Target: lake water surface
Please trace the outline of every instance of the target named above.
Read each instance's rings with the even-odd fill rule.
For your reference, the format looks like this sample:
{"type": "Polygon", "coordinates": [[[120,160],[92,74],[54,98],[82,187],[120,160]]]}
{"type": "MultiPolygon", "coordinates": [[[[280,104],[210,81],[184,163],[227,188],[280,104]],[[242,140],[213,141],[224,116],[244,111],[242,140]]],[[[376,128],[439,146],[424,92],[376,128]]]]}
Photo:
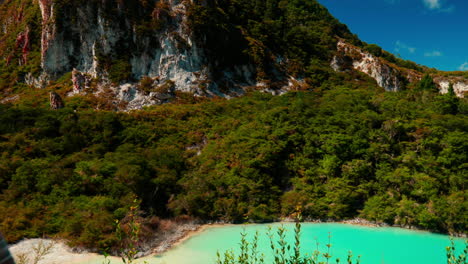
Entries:
{"type": "MultiPolygon", "coordinates": [[[[321,251],[325,250],[328,243],[328,236],[331,235],[331,253],[333,260],[329,263],[336,263],[334,260],[337,256],[341,259],[340,263],[346,263],[348,251],[352,251],[354,256],[361,255],[361,264],[446,264],[445,249],[450,243],[448,236],[419,231],[415,231],[397,228],[369,227],[332,223],[321,224],[305,223],[302,226],[301,238],[302,243],[301,248],[304,254],[313,252],[316,248],[317,240],[321,251]]],[[[271,256],[269,240],[266,234],[267,227],[271,226],[274,232],[282,224],[274,224],[270,225],[230,225],[218,227],[210,227],[188,239],[176,247],[161,256],[148,257],[136,262],[142,264],[145,260],[150,264],[206,264],[215,263],[217,249],[221,252],[239,247],[240,233],[244,230],[248,233],[250,238],[257,230],[260,234],[259,249],[265,252],[266,259],[271,256]]],[[[289,231],[287,238],[292,247],[294,243],[293,233],[294,223],[285,223],[284,227],[289,231]]],[[[464,247],[464,239],[456,239],[457,250],[461,252],[464,247]]],[[[102,263],[102,260],[94,260],[83,263],[95,264],[102,263]]]]}

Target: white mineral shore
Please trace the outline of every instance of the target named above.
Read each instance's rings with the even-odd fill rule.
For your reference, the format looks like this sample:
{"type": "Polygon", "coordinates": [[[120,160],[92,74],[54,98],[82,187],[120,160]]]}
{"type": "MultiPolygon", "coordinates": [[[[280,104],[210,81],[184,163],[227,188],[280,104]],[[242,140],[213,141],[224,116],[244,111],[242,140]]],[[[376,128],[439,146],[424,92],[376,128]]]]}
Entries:
{"type": "Polygon", "coordinates": [[[10,250],[15,259],[16,263],[21,264],[27,264],[34,263],[38,255],[42,255],[37,252],[43,248],[48,249],[36,264],[47,264],[78,263],[84,262],[91,259],[98,258],[99,254],[90,253],[86,252],[82,253],[73,253],[71,248],[66,245],[63,241],[56,241],[49,239],[29,239],[21,241],[21,242],[10,247],[10,250]]]}
{"type": "MultiPolygon", "coordinates": [[[[93,253],[83,250],[79,252],[75,249],[73,249],[66,245],[65,241],[48,239],[25,239],[9,248],[17,264],[85,264],[106,263],[103,256],[99,254],[93,253]],[[42,256],[38,262],[34,261],[38,255],[42,256]],[[42,254],[38,252],[43,252],[42,254]]],[[[163,232],[151,243],[155,245],[151,250],[139,253],[140,257],[144,256],[151,257],[156,255],[160,255],[183,241],[205,229],[208,226],[215,226],[213,225],[206,225],[202,226],[192,223],[182,224],[174,228],[169,231],[163,232]]],[[[108,257],[112,264],[123,262],[117,257],[108,257]]],[[[144,263],[145,258],[141,258],[138,262],[144,263]]]]}

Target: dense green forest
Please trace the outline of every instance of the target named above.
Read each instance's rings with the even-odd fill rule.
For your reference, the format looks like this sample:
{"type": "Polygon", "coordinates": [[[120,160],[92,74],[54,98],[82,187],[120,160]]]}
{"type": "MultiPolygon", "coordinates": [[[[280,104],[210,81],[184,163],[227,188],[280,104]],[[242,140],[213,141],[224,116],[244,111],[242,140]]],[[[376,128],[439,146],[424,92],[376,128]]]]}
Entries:
{"type": "Polygon", "coordinates": [[[140,199],[144,217],[156,216],[166,218],[186,215],[206,220],[222,220],[236,222],[273,220],[288,216],[301,207],[304,216],[313,219],[344,219],[359,216],[367,219],[391,224],[410,225],[437,231],[466,232],[467,207],[466,178],[468,143],[467,99],[457,99],[453,93],[442,95],[428,89],[415,89],[394,93],[386,93],[374,88],[350,84],[322,90],[292,92],[279,96],[256,92],[231,100],[215,99],[183,104],[169,104],[127,113],[75,109],[71,106],[55,111],[18,105],[0,105],[0,212],[0,227],[10,241],[31,237],[58,235],[70,239],[73,244],[102,248],[115,243],[114,220],[123,218],[127,213],[135,195],[140,199]]]}

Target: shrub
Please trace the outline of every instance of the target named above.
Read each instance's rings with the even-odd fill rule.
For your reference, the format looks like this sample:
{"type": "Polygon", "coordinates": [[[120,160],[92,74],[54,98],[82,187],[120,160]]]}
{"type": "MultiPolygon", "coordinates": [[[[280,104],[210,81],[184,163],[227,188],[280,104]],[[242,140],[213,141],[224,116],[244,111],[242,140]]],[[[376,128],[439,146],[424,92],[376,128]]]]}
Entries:
{"type": "Polygon", "coordinates": [[[153,84],[154,82],[152,78],[147,76],[144,76],[140,81],[138,85],[138,89],[143,92],[143,93],[148,94],[154,89],[154,85],[153,84]]]}
{"type": "Polygon", "coordinates": [[[112,64],[109,70],[109,78],[113,83],[118,84],[122,82],[123,81],[127,81],[131,79],[132,74],[132,70],[131,66],[129,62],[125,60],[117,60],[112,63],[112,64]]]}

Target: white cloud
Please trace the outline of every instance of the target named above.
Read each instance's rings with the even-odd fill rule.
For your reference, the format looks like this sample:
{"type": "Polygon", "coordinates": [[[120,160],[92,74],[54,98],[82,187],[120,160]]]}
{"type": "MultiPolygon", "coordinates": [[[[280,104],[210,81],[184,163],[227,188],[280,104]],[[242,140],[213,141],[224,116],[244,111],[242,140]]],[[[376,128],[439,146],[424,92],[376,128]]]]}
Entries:
{"type": "Polygon", "coordinates": [[[424,56],[427,57],[439,57],[443,55],[440,51],[431,51],[433,52],[428,52],[424,53],[424,56]]]}
{"type": "Polygon", "coordinates": [[[450,6],[444,5],[444,0],[423,0],[424,5],[429,9],[433,11],[441,12],[445,13],[449,13],[455,10],[455,6],[451,5],[450,6]]]}
{"type": "Polygon", "coordinates": [[[395,44],[395,51],[398,52],[405,51],[410,53],[414,53],[416,50],[416,48],[409,46],[402,42],[398,40],[395,44]]]}
{"type": "Polygon", "coordinates": [[[468,71],[468,62],[463,63],[461,66],[460,64],[459,70],[464,71],[468,71]]]}
{"type": "Polygon", "coordinates": [[[439,0],[423,0],[423,1],[427,8],[432,9],[440,9],[442,6],[439,0]]]}

